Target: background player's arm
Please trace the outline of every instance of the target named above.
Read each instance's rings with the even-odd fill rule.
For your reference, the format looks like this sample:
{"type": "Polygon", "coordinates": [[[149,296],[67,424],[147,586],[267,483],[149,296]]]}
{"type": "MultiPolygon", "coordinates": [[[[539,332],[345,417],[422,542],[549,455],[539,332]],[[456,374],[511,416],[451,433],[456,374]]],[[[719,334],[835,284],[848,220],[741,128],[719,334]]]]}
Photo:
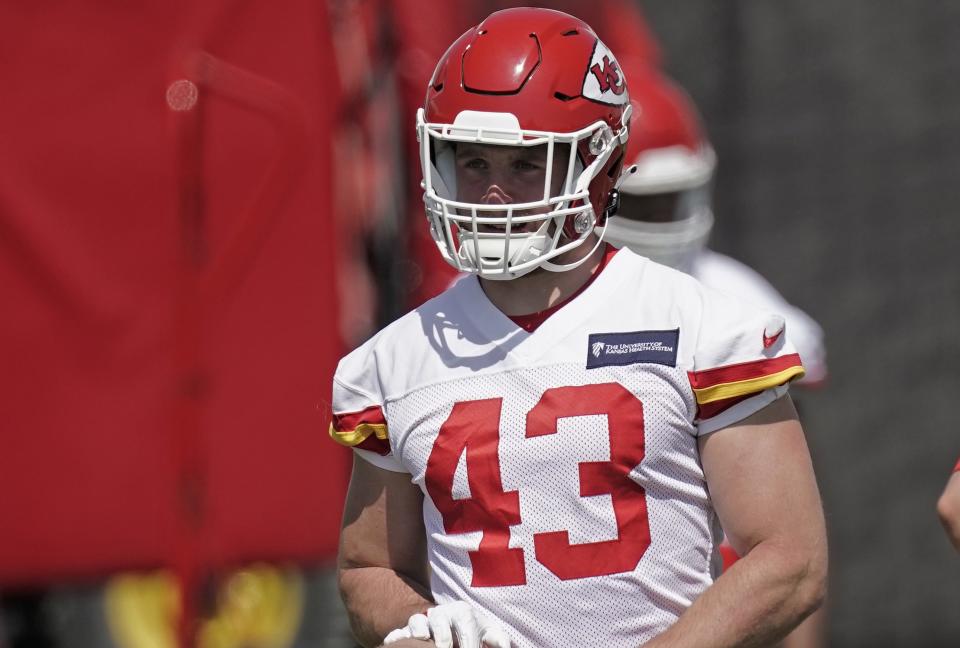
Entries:
{"type": "Polygon", "coordinates": [[[406,626],[409,617],[434,605],[429,592],[425,545],[425,533],[422,521],[422,493],[410,480],[409,474],[384,470],[356,456],[346,501],[338,561],[339,586],[354,633],[363,646],[379,646],[387,633],[396,628],[406,626]]]}
{"type": "Polygon", "coordinates": [[[960,552],[960,470],[953,473],[938,501],[937,510],[941,521],[954,547],[960,552]]]}
{"type": "Polygon", "coordinates": [[[735,550],[744,557],[726,572],[682,615],[676,624],[645,646],[694,647],[765,646],[781,638],[820,605],[825,594],[827,551],[823,512],[805,438],[789,396],[784,396],[741,422],[700,439],[701,458],[714,506],[735,550]]]}

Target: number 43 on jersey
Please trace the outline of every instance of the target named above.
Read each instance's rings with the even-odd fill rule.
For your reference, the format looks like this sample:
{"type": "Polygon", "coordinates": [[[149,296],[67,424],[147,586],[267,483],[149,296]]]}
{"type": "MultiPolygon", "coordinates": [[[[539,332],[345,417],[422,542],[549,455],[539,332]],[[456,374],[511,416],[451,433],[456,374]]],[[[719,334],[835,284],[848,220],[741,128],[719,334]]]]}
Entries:
{"type": "MultiPolygon", "coordinates": [[[[644,416],[642,403],[619,383],[605,383],[548,389],[526,416],[525,436],[529,438],[557,433],[558,418],[606,414],[610,441],[610,461],[579,463],[580,496],[610,495],[617,524],[618,539],[571,545],[566,529],[533,534],[536,560],[563,581],[633,571],[650,543],[645,490],[628,475],[644,458],[644,416]]],[[[505,491],[502,484],[498,446],[502,398],[457,402],[440,430],[429,457],[425,477],[426,489],[442,516],[446,533],[483,532],[478,549],[468,553],[473,570],[472,587],[525,585],[524,549],[509,547],[510,527],[521,524],[520,491],[505,491]],[[464,451],[471,498],[454,499],[452,489],[458,462],[464,451]]]]}

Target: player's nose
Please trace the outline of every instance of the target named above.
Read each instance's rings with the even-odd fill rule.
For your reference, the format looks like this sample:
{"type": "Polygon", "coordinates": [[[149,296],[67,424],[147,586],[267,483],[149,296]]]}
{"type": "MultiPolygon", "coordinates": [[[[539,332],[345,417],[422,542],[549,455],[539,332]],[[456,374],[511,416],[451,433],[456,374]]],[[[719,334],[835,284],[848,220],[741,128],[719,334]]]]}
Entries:
{"type": "Polygon", "coordinates": [[[487,190],[481,199],[482,204],[509,204],[513,202],[512,197],[502,188],[499,185],[493,184],[487,190]]]}

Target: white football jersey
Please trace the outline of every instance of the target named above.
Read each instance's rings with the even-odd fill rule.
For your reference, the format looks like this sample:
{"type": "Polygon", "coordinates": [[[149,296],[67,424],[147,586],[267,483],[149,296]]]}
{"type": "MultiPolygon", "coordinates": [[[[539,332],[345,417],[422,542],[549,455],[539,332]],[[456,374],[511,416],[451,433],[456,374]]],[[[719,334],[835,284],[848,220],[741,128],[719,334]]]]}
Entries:
{"type": "Polygon", "coordinates": [[[392,324],[341,361],[335,377],[331,436],[384,469],[407,472],[423,492],[432,591],[437,602],[468,601],[501,620],[517,648],[574,645],[634,648],[667,629],[713,581],[718,571],[720,533],[699,459],[697,437],[730,425],[774,401],[804,369],[784,333],[782,317],[748,308],[736,300],[704,288],[695,279],[622,249],[616,253],[594,282],[529,334],[517,326],[487,299],[476,277],[471,276],[392,324]]]}
{"type": "Polygon", "coordinates": [[[704,249],[694,260],[691,274],[707,287],[733,295],[751,305],[778,313],[784,316],[791,341],[799,353],[806,373],[800,383],[805,386],[820,383],[827,378],[828,372],[823,330],[815,320],[802,310],[791,304],[760,274],[742,262],[709,249],[704,249]]]}

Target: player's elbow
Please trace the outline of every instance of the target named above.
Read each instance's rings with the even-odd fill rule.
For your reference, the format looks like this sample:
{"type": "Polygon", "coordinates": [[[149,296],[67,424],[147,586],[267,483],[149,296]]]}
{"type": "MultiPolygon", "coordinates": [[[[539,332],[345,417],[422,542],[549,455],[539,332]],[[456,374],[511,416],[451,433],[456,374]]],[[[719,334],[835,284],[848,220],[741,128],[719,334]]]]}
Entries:
{"type": "Polygon", "coordinates": [[[341,563],[338,569],[338,587],[341,600],[347,615],[351,630],[358,644],[367,648],[381,644],[381,638],[374,631],[371,623],[366,617],[366,609],[365,602],[367,598],[362,573],[356,569],[341,563]]]}
{"type": "Polygon", "coordinates": [[[817,573],[809,575],[802,590],[801,601],[801,608],[804,616],[808,615],[819,609],[824,602],[827,592],[827,575],[825,564],[822,569],[818,569],[817,573]]]}
{"type": "Polygon", "coordinates": [[[826,544],[823,542],[809,549],[796,565],[796,576],[795,603],[801,615],[805,617],[819,608],[823,603],[827,594],[828,572],[828,562],[826,544]]]}
{"type": "Polygon", "coordinates": [[[802,536],[793,534],[788,537],[754,548],[769,561],[769,569],[778,571],[781,596],[780,603],[797,622],[812,613],[821,606],[826,596],[828,576],[828,561],[825,533],[819,536],[809,533],[802,536]]]}

